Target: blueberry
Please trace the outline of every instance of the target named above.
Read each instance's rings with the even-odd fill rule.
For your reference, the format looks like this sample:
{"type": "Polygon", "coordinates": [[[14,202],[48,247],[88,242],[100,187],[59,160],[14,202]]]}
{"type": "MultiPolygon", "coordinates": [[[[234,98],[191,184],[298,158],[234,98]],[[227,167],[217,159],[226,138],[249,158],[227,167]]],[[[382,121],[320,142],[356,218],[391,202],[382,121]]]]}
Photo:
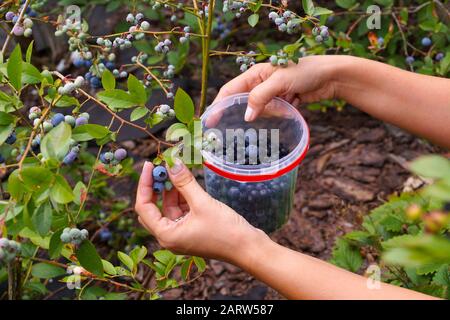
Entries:
{"type": "Polygon", "coordinates": [[[102,163],[107,164],[109,161],[108,162],[105,158],[105,153],[101,153],[99,159],[102,163]]]}
{"type": "Polygon", "coordinates": [[[98,77],[93,76],[89,81],[92,88],[100,88],[102,86],[101,81],[98,77]]]}
{"type": "MultiPolygon", "coordinates": [[[[86,68],[90,68],[92,65],[93,64],[91,60],[86,60],[84,61],[84,65],[86,68]]],[[[86,80],[88,80],[87,78],[86,80]]]]}
{"type": "Polygon", "coordinates": [[[114,158],[118,160],[119,161],[121,161],[126,158],[127,154],[127,151],[125,149],[121,148],[117,149],[114,153],[114,158]]]}
{"type": "Polygon", "coordinates": [[[15,13],[14,13],[10,11],[6,13],[5,17],[7,21],[11,21],[15,16],[15,13]]]}
{"type": "Polygon", "coordinates": [[[11,145],[15,143],[17,139],[16,135],[17,134],[13,131],[5,141],[5,143],[9,144],[11,145]]]}
{"type": "Polygon", "coordinates": [[[163,182],[155,181],[153,184],[153,191],[158,194],[160,194],[164,191],[165,187],[165,186],[163,182]]]}
{"type": "Polygon", "coordinates": [[[444,54],[441,52],[440,52],[436,54],[435,59],[436,61],[440,61],[444,58],[444,54]]]}
{"type": "Polygon", "coordinates": [[[428,37],[423,37],[421,41],[422,46],[427,47],[431,45],[432,44],[432,40],[428,37]]]}
{"type": "Polygon", "coordinates": [[[72,127],[74,127],[76,123],[76,119],[72,116],[71,115],[67,115],[64,117],[64,121],[72,127]]]}
{"type": "Polygon", "coordinates": [[[168,174],[166,168],[163,166],[156,166],[153,170],[153,176],[154,180],[159,182],[163,182],[167,180],[168,174]]]}
{"type": "Polygon", "coordinates": [[[78,58],[76,59],[74,59],[73,64],[75,67],[80,68],[84,66],[84,61],[85,63],[84,59],[78,58]]]}
{"type": "Polygon", "coordinates": [[[51,120],[52,125],[55,127],[61,123],[61,122],[65,121],[65,116],[61,113],[58,113],[54,114],[51,120]]]}
{"type": "Polygon", "coordinates": [[[232,199],[238,199],[240,195],[240,191],[239,190],[237,187],[231,187],[228,191],[228,196],[232,199]]]}
{"type": "Polygon", "coordinates": [[[5,158],[0,154],[0,163],[4,163],[5,162],[5,158]]]}
{"type": "Polygon", "coordinates": [[[413,56],[407,56],[405,60],[408,65],[409,65],[413,64],[415,60],[413,56]]]}
{"type": "Polygon", "coordinates": [[[79,117],[76,119],[75,126],[77,127],[88,123],[88,120],[84,117],[79,117]]]}
{"type": "Polygon", "coordinates": [[[115,68],[115,63],[110,61],[107,61],[105,65],[107,69],[112,70],[115,68]]]}
{"type": "Polygon", "coordinates": [[[383,37],[379,37],[377,40],[379,46],[382,46],[384,43],[384,38],[383,37]]]}
{"type": "Polygon", "coordinates": [[[87,72],[84,77],[86,80],[86,81],[90,81],[92,77],[92,73],[91,72],[87,72]]]}
{"type": "Polygon", "coordinates": [[[114,158],[114,154],[111,152],[105,152],[103,158],[104,156],[104,159],[106,162],[107,163],[111,162],[114,158]]]}
{"type": "Polygon", "coordinates": [[[76,159],[78,155],[77,153],[71,150],[64,158],[63,161],[64,164],[69,165],[73,163],[76,159]]]}

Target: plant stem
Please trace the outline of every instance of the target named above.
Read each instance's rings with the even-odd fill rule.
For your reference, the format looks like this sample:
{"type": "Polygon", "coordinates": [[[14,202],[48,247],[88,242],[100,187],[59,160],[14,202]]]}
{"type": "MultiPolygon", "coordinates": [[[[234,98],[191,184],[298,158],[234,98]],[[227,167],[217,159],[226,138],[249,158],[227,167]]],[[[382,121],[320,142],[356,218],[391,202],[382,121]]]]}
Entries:
{"type": "Polygon", "coordinates": [[[210,0],[208,8],[208,17],[207,24],[205,32],[206,37],[203,42],[202,70],[202,74],[201,83],[202,84],[201,91],[200,105],[198,111],[197,115],[200,116],[204,111],[206,107],[206,99],[208,83],[208,77],[209,57],[210,43],[211,37],[212,25],[214,17],[215,0],[210,0]]]}

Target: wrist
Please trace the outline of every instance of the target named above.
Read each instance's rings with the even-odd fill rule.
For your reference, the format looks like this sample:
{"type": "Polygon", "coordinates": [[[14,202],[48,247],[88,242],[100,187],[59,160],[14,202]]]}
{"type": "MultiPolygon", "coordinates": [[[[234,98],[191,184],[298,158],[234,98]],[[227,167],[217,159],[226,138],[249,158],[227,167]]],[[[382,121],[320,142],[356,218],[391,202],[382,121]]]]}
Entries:
{"type": "Polygon", "coordinates": [[[357,90],[357,86],[359,82],[357,78],[358,71],[363,67],[359,65],[361,59],[356,57],[348,56],[336,56],[332,62],[328,70],[329,74],[334,90],[334,95],[336,99],[340,99],[347,100],[349,93],[354,92],[353,90],[357,90]]]}
{"type": "Polygon", "coordinates": [[[253,227],[248,231],[240,237],[236,250],[233,255],[229,262],[237,266],[251,274],[253,274],[253,271],[260,261],[264,260],[269,256],[271,251],[269,248],[275,244],[270,238],[270,237],[261,230],[253,227]]]}

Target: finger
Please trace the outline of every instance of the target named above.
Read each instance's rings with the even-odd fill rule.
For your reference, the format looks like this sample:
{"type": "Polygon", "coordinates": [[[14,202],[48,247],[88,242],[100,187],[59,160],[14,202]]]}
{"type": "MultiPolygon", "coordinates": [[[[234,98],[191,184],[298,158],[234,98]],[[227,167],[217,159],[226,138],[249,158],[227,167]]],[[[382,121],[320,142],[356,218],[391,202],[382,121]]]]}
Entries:
{"type": "Polygon", "coordinates": [[[157,207],[152,201],[153,193],[152,184],[153,180],[152,175],[153,165],[149,162],[145,161],[143,169],[139,180],[136,199],[135,209],[139,216],[144,222],[147,227],[153,234],[157,235],[158,226],[160,222],[162,217],[161,213],[157,207]]]}
{"type": "Polygon", "coordinates": [[[153,164],[150,162],[146,161],[144,164],[138,185],[136,199],[136,204],[146,204],[152,202],[153,192],[152,183],[153,185],[153,176],[152,178],[153,164]]]}
{"type": "Polygon", "coordinates": [[[173,189],[164,193],[163,206],[163,215],[171,220],[174,220],[180,217],[184,214],[182,209],[180,206],[179,191],[175,188],[173,188],[173,189]]]}
{"type": "Polygon", "coordinates": [[[210,197],[200,186],[195,179],[192,174],[186,166],[177,158],[173,167],[168,168],[170,180],[184,198],[191,208],[201,204],[205,205],[205,197],[210,197]]]}
{"type": "Polygon", "coordinates": [[[257,118],[259,114],[261,114],[265,107],[274,97],[283,95],[285,92],[285,83],[281,77],[279,73],[275,73],[265,81],[256,86],[253,90],[251,90],[249,95],[248,106],[245,115],[245,120],[249,122],[257,118]]]}
{"type": "Polygon", "coordinates": [[[214,102],[218,101],[230,95],[247,92],[251,90],[256,86],[262,82],[273,73],[276,69],[267,63],[261,63],[255,65],[245,72],[231,80],[221,88],[214,102]]]}

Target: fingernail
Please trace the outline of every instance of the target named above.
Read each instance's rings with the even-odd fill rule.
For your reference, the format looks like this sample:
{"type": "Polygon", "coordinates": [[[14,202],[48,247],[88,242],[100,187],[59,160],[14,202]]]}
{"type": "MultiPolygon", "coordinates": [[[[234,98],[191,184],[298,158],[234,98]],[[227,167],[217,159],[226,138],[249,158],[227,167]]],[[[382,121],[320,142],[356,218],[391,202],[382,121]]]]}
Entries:
{"type": "Polygon", "coordinates": [[[246,122],[252,121],[254,118],[255,113],[253,109],[249,106],[247,106],[247,107],[244,118],[246,122]]]}
{"type": "Polygon", "coordinates": [[[175,175],[179,173],[183,168],[183,164],[180,159],[175,159],[174,164],[173,166],[169,168],[170,173],[175,175]]]}

